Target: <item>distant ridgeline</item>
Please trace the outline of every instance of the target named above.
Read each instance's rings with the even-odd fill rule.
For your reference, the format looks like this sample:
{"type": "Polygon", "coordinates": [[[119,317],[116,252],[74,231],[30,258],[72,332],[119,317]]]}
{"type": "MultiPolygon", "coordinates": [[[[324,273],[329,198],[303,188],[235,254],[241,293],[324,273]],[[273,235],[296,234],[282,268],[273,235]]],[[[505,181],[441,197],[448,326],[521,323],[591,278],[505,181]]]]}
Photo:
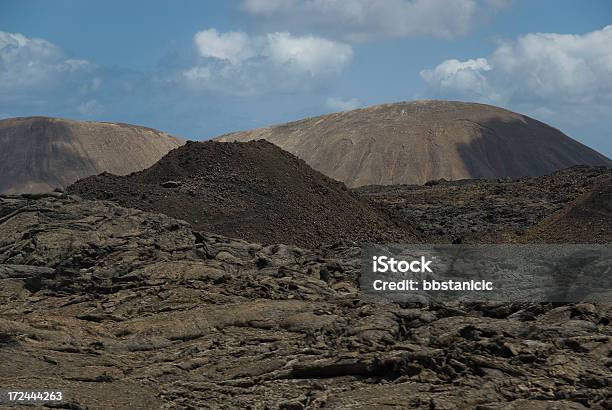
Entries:
{"type": "Polygon", "coordinates": [[[46,192],[65,187],[78,179],[103,172],[108,172],[121,175],[144,169],[152,165],[168,152],[184,144],[181,139],[153,129],[125,124],[93,122],[85,122],[43,117],[25,117],[0,120],[0,193],[21,193],[46,192]]]}
{"type": "Polygon", "coordinates": [[[612,161],[599,153],[570,138],[558,130],[529,117],[489,105],[447,101],[416,101],[381,105],[317,117],[265,128],[229,134],[219,137],[220,141],[241,141],[265,139],[296,155],[317,170],[352,187],[367,185],[418,184],[443,178],[449,180],[480,178],[488,179],[543,175],[575,165],[612,166],[612,161]]]}

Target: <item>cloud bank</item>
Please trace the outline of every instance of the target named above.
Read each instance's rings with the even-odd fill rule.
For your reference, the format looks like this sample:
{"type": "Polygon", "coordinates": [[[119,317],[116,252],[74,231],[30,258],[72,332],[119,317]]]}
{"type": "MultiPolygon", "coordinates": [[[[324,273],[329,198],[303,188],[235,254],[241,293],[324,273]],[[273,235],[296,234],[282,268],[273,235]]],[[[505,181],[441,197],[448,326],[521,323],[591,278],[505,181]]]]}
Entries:
{"type": "Polygon", "coordinates": [[[313,36],[294,36],[287,32],[275,32],[257,36],[250,36],[242,32],[232,32],[220,33],[212,28],[195,33],[194,42],[199,58],[196,64],[182,71],[182,78],[189,87],[195,90],[211,91],[240,96],[254,96],[272,92],[304,92],[323,87],[334,78],[351,62],[353,55],[352,47],[344,43],[313,36]]]}
{"type": "MultiPolygon", "coordinates": [[[[67,58],[59,47],[43,39],[29,38],[19,33],[11,33],[0,31],[0,89],[8,94],[12,93],[21,94],[26,92],[38,94],[65,86],[68,82],[72,83],[79,82],[86,77],[90,76],[96,69],[95,65],[85,60],[67,58]]],[[[95,87],[96,85],[91,77],[92,83],[80,85],[87,87],[95,87]]]]}
{"type": "Polygon", "coordinates": [[[454,60],[446,60],[434,68],[421,71],[420,75],[429,87],[432,94],[472,98],[485,102],[508,104],[517,103],[550,104],[612,104],[612,25],[583,35],[544,33],[534,33],[521,36],[516,41],[501,43],[490,56],[462,61],[454,60]]]}
{"type": "Polygon", "coordinates": [[[450,38],[467,33],[476,22],[478,16],[494,13],[505,7],[508,0],[244,0],[240,7],[248,14],[275,22],[281,25],[286,22],[292,26],[304,26],[318,29],[337,34],[347,40],[357,42],[383,38],[395,38],[419,36],[431,36],[441,38],[450,38]]]}

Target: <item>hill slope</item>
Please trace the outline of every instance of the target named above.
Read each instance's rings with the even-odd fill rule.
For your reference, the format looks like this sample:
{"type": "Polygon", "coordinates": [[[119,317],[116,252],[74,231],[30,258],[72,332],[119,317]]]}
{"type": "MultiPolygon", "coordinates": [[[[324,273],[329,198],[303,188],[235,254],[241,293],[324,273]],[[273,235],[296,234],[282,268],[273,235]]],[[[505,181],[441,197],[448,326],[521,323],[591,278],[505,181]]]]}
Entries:
{"type": "Polygon", "coordinates": [[[374,184],[384,185],[399,184],[420,184],[431,180],[446,179],[517,177],[543,175],[575,165],[612,166],[611,160],[570,138],[558,130],[531,118],[496,107],[480,104],[445,101],[417,101],[381,105],[312,118],[276,126],[224,135],[217,139],[221,141],[245,141],[263,138],[298,156],[319,171],[352,187],[374,184]]]}
{"type": "Polygon", "coordinates": [[[264,243],[280,243],[311,247],[323,243],[332,243],[340,240],[361,241],[415,240],[409,228],[397,226],[388,215],[346,188],[343,184],[326,177],[291,154],[266,141],[261,140],[247,143],[189,142],[184,146],[171,152],[150,168],[124,177],[103,174],[81,180],[70,186],[67,191],[89,199],[108,199],[127,207],[161,213],[187,221],[197,229],[264,243]]]}
{"type": "Polygon", "coordinates": [[[520,241],[528,243],[612,243],[612,177],[605,180],[564,208],[548,218],[528,232],[520,241]]]}
{"type": "Polygon", "coordinates": [[[182,145],[183,141],[162,132],[148,128],[124,124],[75,121],[43,117],[26,117],[0,120],[0,193],[46,192],[58,188],[62,188],[81,178],[107,171],[116,174],[126,174],[149,167],[169,151],[182,145]]]}
{"type": "MultiPolygon", "coordinates": [[[[521,241],[529,244],[530,240],[521,237],[571,205],[578,199],[610,181],[612,170],[601,167],[575,166],[545,176],[490,180],[470,180],[435,182],[423,185],[371,185],[355,189],[358,193],[392,212],[420,231],[424,240],[433,243],[497,243],[521,241]]],[[[585,241],[578,230],[566,232],[560,236],[555,233],[553,222],[550,240],[565,242],[585,241]]],[[[589,224],[589,215],[582,223],[592,236],[607,226],[612,225],[612,215],[607,222],[600,223],[602,218],[593,218],[597,225],[589,224]]],[[[533,237],[530,241],[543,242],[533,237]]]]}

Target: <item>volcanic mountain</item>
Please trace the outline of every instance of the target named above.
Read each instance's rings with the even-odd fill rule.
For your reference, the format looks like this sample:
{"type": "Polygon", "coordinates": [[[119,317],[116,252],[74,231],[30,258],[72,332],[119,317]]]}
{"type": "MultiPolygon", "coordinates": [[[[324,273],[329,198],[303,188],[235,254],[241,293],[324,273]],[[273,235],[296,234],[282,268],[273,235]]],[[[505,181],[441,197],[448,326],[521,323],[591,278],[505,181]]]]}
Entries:
{"type": "Polygon", "coordinates": [[[217,139],[223,141],[245,141],[263,138],[298,156],[315,169],[352,187],[367,185],[418,184],[440,179],[455,180],[469,178],[481,178],[488,179],[504,177],[538,176],[575,165],[612,166],[610,159],[570,138],[558,130],[532,118],[489,105],[448,101],[417,101],[381,105],[307,119],[271,127],[223,135],[217,139]]]}
{"type": "Polygon", "coordinates": [[[125,176],[117,176],[106,173],[81,180],[67,188],[67,192],[89,199],[107,199],[126,207],[161,213],[187,221],[196,229],[263,243],[281,243],[308,247],[345,240],[354,241],[415,241],[409,226],[398,226],[388,214],[350,190],[343,184],[333,180],[314,170],[295,156],[264,140],[245,143],[192,142],[172,151],[151,167],[143,171],[125,176]]]}
{"type": "Polygon", "coordinates": [[[84,122],[44,117],[24,117],[0,120],[0,193],[22,193],[51,191],[56,188],[63,188],[81,178],[106,171],[116,174],[126,174],[149,167],[169,151],[182,145],[184,141],[154,129],[124,124],[114,123],[84,122]]]}

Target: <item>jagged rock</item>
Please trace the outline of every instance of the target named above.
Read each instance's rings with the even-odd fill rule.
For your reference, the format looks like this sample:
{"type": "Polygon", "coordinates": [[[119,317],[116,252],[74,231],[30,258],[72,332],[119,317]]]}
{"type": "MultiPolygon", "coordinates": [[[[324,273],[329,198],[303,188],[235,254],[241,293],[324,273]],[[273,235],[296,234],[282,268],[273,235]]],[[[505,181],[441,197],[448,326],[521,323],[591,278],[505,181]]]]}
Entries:
{"type": "Polygon", "coordinates": [[[282,245],[265,246],[194,230],[190,225],[166,216],[122,208],[112,202],[88,201],[64,194],[38,197],[0,197],[0,287],[0,386],[35,388],[46,386],[66,391],[66,408],[273,408],[492,408],[606,408],[610,402],[610,352],[612,305],[584,304],[561,306],[522,304],[503,310],[501,306],[470,304],[415,306],[360,300],[357,296],[360,248],[343,242],[314,250],[282,245]]]}

